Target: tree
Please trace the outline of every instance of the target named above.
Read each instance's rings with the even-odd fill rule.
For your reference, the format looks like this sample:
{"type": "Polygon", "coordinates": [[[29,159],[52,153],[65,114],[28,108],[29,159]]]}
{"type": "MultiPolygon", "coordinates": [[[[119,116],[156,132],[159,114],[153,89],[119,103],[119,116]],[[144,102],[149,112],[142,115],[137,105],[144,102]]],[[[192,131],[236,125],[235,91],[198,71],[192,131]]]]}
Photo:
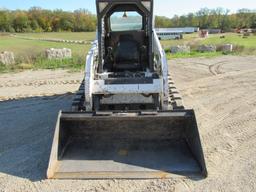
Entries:
{"type": "Polygon", "coordinates": [[[74,18],[75,22],[74,27],[75,31],[95,31],[96,29],[96,25],[97,21],[96,16],[93,15],[88,11],[84,9],[74,10],[74,18]]]}
{"type": "Polygon", "coordinates": [[[168,17],[156,16],[155,19],[155,26],[159,28],[162,28],[160,27],[165,28],[172,27],[172,23],[171,19],[167,18],[168,17]]]}
{"type": "Polygon", "coordinates": [[[16,12],[15,17],[13,22],[15,31],[18,32],[24,32],[30,27],[29,23],[30,24],[28,17],[25,12],[21,11],[17,11],[19,12],[16,12]]]}
{"type": "Polygon", "coordinates": [[[0,11],[0,31],[5,32],[9,31],[9,30],[11,27],[11,20],[9,12],[7,10],[4,10],[0,11]]]}
{"type": "MultiPolygon", "coordinates": [[[[3,10],[0,9],[0,31],[7,32],[28,32],[32,31],[36,32],[69,31],[74,31],[78,32],[85,31],[96,31],[97,20],[96,15],[91,14],[88,10],[81,9],[71,12],[64,11],[60,9],[52,11],[53,10],[46,10],[39,7],[32,7],[27,11],[15,10],[17,11],[3,10]]],[[[218,8],[214,9],[202,8],[198,12],[180,16],[176,15],[171,18],[156,16],[155,19],[155,27],[161,28],[178,27],[198,27],[207,29],[210,28],[217,28],[225,31],[236,28],[256,28],[256,10],[241,9],[236,13],[230,14],[229,9],[218,8]]]]}
{"type": "Polygon", "coordinates": [[[199,22],[199,27],[202,28],[206,29],[210,27],[210,22],[209,17],[211,10],[210,10],[207,8],[203,8],[199,10],[196,14],[198,18],[199,22]]]}
{"type": "Polygon", "coordinates": [[[250,16],[248,15],[251,15],[251,11],[248,9],[240,9],[239,11],[238,9],[237,18],[238,26],[236,27],[241,28],[249,28],[250,26],[250,16]]]}
{"type": "Polygon", "coordinates": [[[60,21],[60,26],[62,30],[67,31],[73,31],[73,26],[74,28],[73,24],[74,23],[70,20],[63,18],[61,18],[60,21]]]}
{"type": "Polygon", "coordinates": [[[254,14],[252,14],[250,20],[250,27],[256,29],[256,13],[254,14]]]}
{"type": "Polygon", "coordinates": [[[185,26],[195,26],[193,27],[199,26],[198,20],[197,19],[195,15],[196,14],[190,13],[187,15],[187,25],[185,26]]]}

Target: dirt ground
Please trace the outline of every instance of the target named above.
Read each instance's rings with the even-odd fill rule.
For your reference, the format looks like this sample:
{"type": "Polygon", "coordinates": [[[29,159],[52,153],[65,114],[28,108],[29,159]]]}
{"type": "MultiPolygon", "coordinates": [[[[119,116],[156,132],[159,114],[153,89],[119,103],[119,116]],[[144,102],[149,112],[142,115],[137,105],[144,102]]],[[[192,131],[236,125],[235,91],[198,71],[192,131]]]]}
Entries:
{"type": "Polygon", "coordinates": [[[170,69],[176,84],[183,96],[186,108],[195,108],[209,173],[208,178],[203,180],[180,178],[164,180],[93,180],[89,181],[83,180],[46,180],[45,176],[57,114],[60,109],[69,109],[72,98],[72,94],[78,87],[83,75],[82,73],[69,73],[65,71],[46,71],[24,72],[17,74],[8,74],[0,75],[0,192],[32,192],[36,191],[51,192],[70,192],[127,191],[131,192],[146,191],[167,191],[171,192],[194,191],[215,191],[249,192],[256,191],[256,86],[256,57],[223,56],[216,58],[210,58],[178,59],[170,61],[170,69]]]}

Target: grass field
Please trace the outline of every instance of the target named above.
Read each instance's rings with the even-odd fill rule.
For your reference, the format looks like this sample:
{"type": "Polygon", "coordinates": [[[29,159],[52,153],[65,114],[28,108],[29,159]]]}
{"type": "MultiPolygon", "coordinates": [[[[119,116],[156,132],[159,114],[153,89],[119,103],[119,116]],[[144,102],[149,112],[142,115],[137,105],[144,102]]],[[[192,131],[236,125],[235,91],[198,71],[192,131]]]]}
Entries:
{"type": "Polygon", "coordinates": [[[199,38],[197,33],[193,33],[195,34],[186,34],[184,35],[184,39],[178,40],[173,40],[161,41],[163,47],[167,48],[171,46],[177,45],[181,45],[183,44],[187,45],[200,44],[212,44],[216,45],[223,44],[228,44],[228,43],[236,45],[243,46],[247,48],[256,48],[256,35],[252,35],[246,38],[242,38],[244,37],[240,34],[231,33],[219,34],[210,34],[208,38],[199,38]],[[220,38],[221,36],[225,36],[225,38],[220,38]]]}
{"type": "Polygon", "coordinates": [[[52,38],[57,39],[74,40],[81,40],[92,41],[94,40],[96,36],[95,32],[75,32],[77,33],[71,32],[53,32],[49,33],[20,33],[16,35],[27,37],[40,38],[52,38]]]}
{"type": "Polygon", "coordinates": [[[204,39],[206,40],[201,41],[201,43],[206,44],[217,44],[215,45],[222,44],[226,44],[230,43],[236,45],[243,46],[246,48],[256,48],[256,35],[252,35],[246,38],[243,38],[243,35],[239,34],[230,33],[228,34],[224,34],[210,35],[209,38],[204,39]],[[225,36],[225,38],[220,38],[220,36],[225,36]]]}
{"type": "MultiPolygon", "coordinates": [[[[0,51],[10,51],[14,52],[17,57],[25,57],[36,56],[42,53],[48,48],[69,48],[71,49],[74,56],[82,56],[84,57],[90,48],[91,46],[90,44],[86,45],[76,44],[63,43],[57,42],[53,42],[34,40],[27,40],[18,38],[11,36],[0,36],[0,51]]],[[[82,40],[91,41],[93,40],[91,32],[87,37],[85,33],[78,33],[77,35],[82,38],[83,37],[85,38],[83,39],[79,39],[79,38],[73,39],[73,38],[76,34],[67,33],[67,37],[65,39],[64,33],[59,33],[61,34],[59,38],[64,39],[71,40],[82,40]]],[[[56,38],[57,34],[58,33],[50,34],[52,33],[39,34],[33,34],[32,36],[28,36],[31,34],[19,34],[19,36],[22,35],[27,37],[42,38],[56,38]]]]}
{"type": "MultiPolygon", "coordinates": [[[[25,33],[17,34],[17,37],[11,36],[7,34],[0,34],[0,51],[10,51],[14,52],[17,64],[17,65],[7,67],[0,64],[0,72],[7,72],[15,70],[32,69],[46,69],[63,68],[79,70],[83,69],[83,66],[85,62],[85,57],[91,46],[90,44],[74,44],[58,42],[53,42],[37,40],[36,38],[73,40],[81,40],[90,42],[95,39],[95,32],[87,32],[89,33],[82,32],[80,33],[64,32],[58,33],[25,33]],[[53,60],[49,61],[44,58],[44,53],[47,48],[70,48],[72,51],[73,59],[61,60],[53,60]],[[35,40],[27,40],[18,37],[26,37],[35,38],[35,40]]],[[[193,34],[186,34],[182,40],[173,40],[161,41],[162,46],[167,52],[168,59],[175,58],[198,57],[213,57],[222,55],[222,52],[206,53],[200,53],[195,50],[198,45],[203,44],[212,44],[217,45],[230,43],[235,45],[236,48],[234,54],[243,54],[247,55],[256,54],[256,34],[243,39],[242,35],[232,33],[211,35],[206,39],[199,38],[197,33],[193,34]],[[192,51],[188,54],[170,54],[169,51],[171,46],[178,45],[183,45],[183,44],[192,46],[192,51]],[[220,38],[223,34],[226,38],[220,38]]]]}
{"type": "Polygon", "coordinates": [[[5,66],[0,63],[0,72],[4,72],[17,71],[27,69],[50,69],[61,68],[75,70],[82,70],[85,63],[85,57],[91,46],[90,44],[74,44],[58,42],[54,42],[35,40],[28,40],[20,38],[20,36],[34,38],[58,39],[73,40],[82,40],[90,42],[95,39],[95,33],[68,33],[30,33],[18,34],[18,37],[11,36],[7,35],[0,35],[0,52],[5,51],[9,51],[14,52],[17,64],[12,66],[5,66]],[[72,50],[73,59],[57,60],[48,60],[44,58],[44,53],[47,48],[68,48],[72,50]]]}
{"type": "Polygon", "coordinates": [[[164,49],[167,49],[171,47],[171,46],[180,45],[186,45],[193,42],[193,43],[201,41],[202,40],[198,38],[198,34],[196,33],[192,33],[194,34],[185,34],[183,39],[177,40],[162,40],[161,43],[164,49]]]}
{"type": "Polygon", "coordinates": [[[204,56],[208,57],[213,56],[218,56],[222,54],[223,53],[218,52],[214,53],[202,53],[196,52],[196,47],[199,45],[206,44],[210,44],[218,46],[218,45],[229,44],[233,44],[235,48],[234,53],[231,54],[242,55],[255,55],[256,53],[256,35],[252,35],[246,38],[245,38],[240,34],[231,33],[219,34],[210,34],[208,38],[199,38],[197,33],[192,34],[184,35],[184,39],[180,40],[173,40],[161,41],[161,43],[164,49],[168,52],[171,46],[180,45],[190,45],[193,51],[189,54],[178,54],[174,55],[168,54],[168,58],[178,58],[183,57],[181,58],[190,57],[200,57],[204,56]],[[221,38],[221,36],[225,36],[225,38],[221,38]]]}

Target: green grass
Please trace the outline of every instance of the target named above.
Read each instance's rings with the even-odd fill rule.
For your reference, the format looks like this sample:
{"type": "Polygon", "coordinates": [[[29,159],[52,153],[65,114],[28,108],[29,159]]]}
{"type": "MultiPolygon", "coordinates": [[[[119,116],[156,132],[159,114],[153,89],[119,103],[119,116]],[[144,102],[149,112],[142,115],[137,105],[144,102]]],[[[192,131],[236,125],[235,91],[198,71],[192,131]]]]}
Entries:
{"type": "MultiPolygon", "coordinates": [[[[73,71],[79,70],[83,70],[85,62],[85,57],[92,45],[88,44],[74,44],[54,42],[43,41],[35,40],[26,40],[6,35],[0,35],[0,52],[5,51],[9,51],[14,52],[15,56],[16,63],[15,65],[7,66],[0,64],[0,72],[7,72],[24,70],[29,69],[54,69],[58,68],[69,69],[73,71]],[[73,59],[55,60],[49,60],[45,58],[44,53],[47,48],[68,48],[72,50],[73,59]]],[[[93,41],[96,33],[33,33],[25,33],[17,35],[21,36],[39,38],[57,38],[71,40],[80,40],[93,41]]]]}
{"type": "Polygon", "coordinates": [[[74,56],[85,56],[89,50],[91,46],[90,44],[83,45],[79,44],[72,44],[64,43],[52,42],[33,40],[26,40],[8,36],[0,36],[0,52],[3,51],[10,51],[14,52],[16,57],[24,57],[24,58],[38,55],[44,53],[47,48],[69,48],[71,49],[74,56]]]}
{"type": "Polygon", "coordinates": [[[180,58],[188,58],[201,57],[208,58],[221,56],[224,54],[220,52],[202,52],[192,51],[189,53],[182,53],[172,54],[169,52],[167,52],[166,57],[167,55],[167,59],[180,58]]]}
{"type": "Polygon", "coordinates": [[[238,46],[242,46],[246,48],[256,48],[256,35],[252,35],[246,38],[242,38],[244,37],[240,34],[230,33],[226,33],[228,34],[223,34],[211,35],[207,38],[200,42],[200,44],[213,44],[217,45],[224,44],[233,44],[238,46]],[[220,36],[225,36],[225,38],[220,38],[220,36]]]}
{"type": "Polygon", "coordinates": [[[95,32],[52,32],[50,33],[19,33],[16,35],[21,36],[27,37],[40,38],[58,39],[73,40],[81,40],[92,41],[94,40],[96,36],[95,32]]]}
{"type": "Polygon", "coordinates": [[[217,47],[224,44],[233,44],[234,46],[234,52],[231,54],[242,55],[256,55],[256,35],[252,35],[246,38],[245,38],[240,34],[231,33],[219,34],[210,34],[208,38],[199,38],[197,33],[193,33],[195,34],[184,35],[184,39],[180,40],[173,40],[161,41],[162,46],[166,50],[168,59],[169,58],[177,58],[198,57],[213,57],[223,55],[221,52],[211,53],[201,53],[196,51],[196,50],[199,45],[206,44],[212,44],[217,46],[217,47]],[[171,54],[169,53],[170,49],[171,46],[175,46],[178,45],[187,45],[191,46],[191,48],[192,52],[188,54],[180,53],[182,54],[171,54]],[[225,38],[220,38],[221,36],[225,36],[225,38]]]}
{"type": "Polygon", "coordinates": [[[256,35],[252,35],[246,38],[242,38],[244,37],[240,34],[233,33],[217,34],[210,34],[208,38],[199,38],[197,33],[193,33],[195,34],[185,34],[183,39],[179,40],[166,40],[160,41],[164,49],[168,48],[172,46],[179,45],[191,45],[210,44],[218,45],[221,44],[232,44],[240,46],[244,46],[246,48],[256,48],[256,35]],[[225,38],[220,38],[220,36],[225,36],[225,38]]]}
{"type": "Polygon", "coordinates": [[[53,70],[56,69],[67,69],[72,72],[79,71],[83,70],[85,62],[83,58],[79,57],[74,57],[70,59],[55,59],[49,60],[43,57],[37,57],[37,58],[32,59],[30,63],[27,62],[23,63],[25,62],[18,63],[14,65],[7,65],[0,64],[0,73],[15,72],[26,70],[30,70],[47,69],[53,70]]]}
{"type": "Polygon", "coordinates": [[[8,72],[8,70],[6,66],[0,63],[0,73],[7,72],[8,72]]]}
{"type": "Polygon", "coordinates": [[[83,67],[85,63],[83,58],[78,57],[74,57],[70,59],[54,59],[50,60],[46,59],[43,57],[37,57],[33,65],[33,69],[55,69],[59,68],[64,69],[71,69],[75,71],[83,69],[83,67]]]}

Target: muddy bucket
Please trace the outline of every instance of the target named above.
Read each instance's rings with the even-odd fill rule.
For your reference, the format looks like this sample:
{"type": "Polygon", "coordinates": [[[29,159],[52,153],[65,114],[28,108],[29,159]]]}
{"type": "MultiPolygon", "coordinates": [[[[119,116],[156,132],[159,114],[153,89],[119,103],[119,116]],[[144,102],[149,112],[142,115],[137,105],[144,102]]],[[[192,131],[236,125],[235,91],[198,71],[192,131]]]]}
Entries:
{"type": "Polygon", "coordinates": [[[64,179],[107,179],[111,178],[134,179],[168,178],[178,176],[195,176],[206,177],[207,173],[201,144],[194,112],[190,110],[184,111],[177,111],[150,113],[151,112],[125,113],[103,113],[99,114],[87,113],[78,113],[60,112],[57,123],[52,148],[47,175],[48,178],[64,179]]]}

